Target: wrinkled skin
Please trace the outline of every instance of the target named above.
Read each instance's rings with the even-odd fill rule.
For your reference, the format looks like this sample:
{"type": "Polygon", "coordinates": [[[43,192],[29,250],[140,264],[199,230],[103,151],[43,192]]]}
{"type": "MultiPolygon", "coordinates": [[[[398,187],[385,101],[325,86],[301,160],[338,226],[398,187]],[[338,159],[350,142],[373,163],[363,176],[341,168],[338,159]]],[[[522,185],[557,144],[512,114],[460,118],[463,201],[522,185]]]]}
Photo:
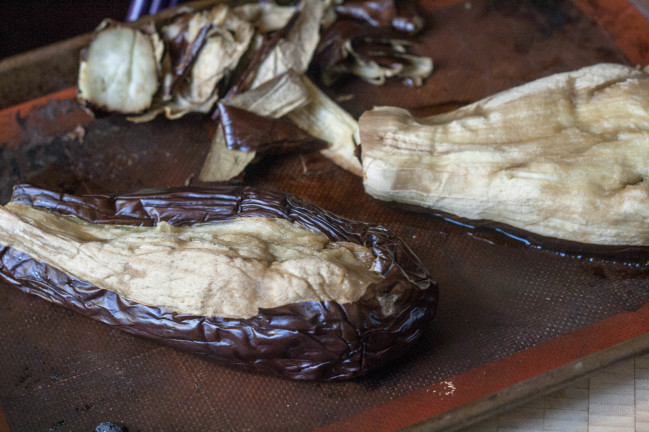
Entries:
{"type": "Polygon", "coordinates": [[[19,289],[136,335],[154,339],[183,350],[203,355],[227,365],[292,379],[307,380],[326,380],[347,379],[362,375],[383,366],[404,354],[420,336],[432,319],[437,302],[437,287],[422,264],[405,244],[384,228],[341,218],[306,203],[291,195],[245,187],[224,186],[206,189],[191,188],[146,192],[122,196],[92,195],[85,196],[62,194],[25,185],[16,187],[11,201],[54,211],[62,215],[74,215],[91,223],[152,226],[161,221],[178,226],[224,221],[244,217],[269,217],[282,218],[323,233],[332,240],[354,242],[370,248],[376,256],[376,271],[383,275],[383,281],[370,285],[357,302],[342,304],[331,301],[294,303],[260,311],[255,317],[244,319],[194,316],[176,313],[162,308],[135,303],[116,294],[77,279],[11,248],[0,248],[0,277],[19,289]],[[386,297],[394,301],[392,312],[385,315],[380,304],[386,297]]]}

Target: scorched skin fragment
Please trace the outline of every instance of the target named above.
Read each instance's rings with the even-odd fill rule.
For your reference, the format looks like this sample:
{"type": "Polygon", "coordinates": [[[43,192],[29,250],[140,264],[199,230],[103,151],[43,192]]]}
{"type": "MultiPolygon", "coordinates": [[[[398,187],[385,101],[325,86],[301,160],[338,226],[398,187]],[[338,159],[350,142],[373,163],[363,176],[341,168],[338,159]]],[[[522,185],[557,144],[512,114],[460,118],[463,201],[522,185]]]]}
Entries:
{"type": "Polygon", "coordinates": [[[25,185],[15,187],[12,201],[0,209],[0,276],[17,288],[134,334],[156,339],[186,351],[202,354],[231,366],[300,380],[328,380],[354,378],[382,366],[401,355],[415,342],[432,319],[437,301],[437,287],[419,260],[404,243],[383,227],[346,220],[304,202],[292,195],[245,187],[224,186],[205,189],[191,188],[153,191],[121,196],[61,194],[25,185]]]}

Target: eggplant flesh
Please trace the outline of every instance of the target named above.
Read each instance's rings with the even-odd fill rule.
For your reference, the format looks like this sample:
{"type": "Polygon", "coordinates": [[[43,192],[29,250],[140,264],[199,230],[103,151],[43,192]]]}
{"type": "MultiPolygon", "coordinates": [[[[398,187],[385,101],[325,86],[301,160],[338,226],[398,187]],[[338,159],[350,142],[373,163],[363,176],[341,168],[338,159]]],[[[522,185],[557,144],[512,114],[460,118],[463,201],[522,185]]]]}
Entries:
{"type": "Polygon", "coordinates": [[[152,104],[159,85],[159,74],[157,46],[160,43],[156,35],[121,25],[111,23],[104,25],[84,54],[84,59],[80,64],[78,86],[78,99],[88,103],[97,109],[130,113],[137,113],[149,108],[152,104]]]}
{"type": "Polygon", "coordinates": [[[597,64],[573,71],[551,75],[499,93],[453,111],[418,119],[407,111],[396,107],[377,107],[363,114],[359,120],[365,190],[375,198],[420,206],[471,221],[491,221],[536,235],[558,240],[598,246],[649,246],[649,183],[644,179],[649,171],[649,73],[645,70],[618,64],[597,64]]]}
{"type": "MultiPolygon", "coordinates": [[[[383,227],[343,219],[306,203],[293,195],[239,186],[174,189],[119,196],[99,195],[68,195],[24,185],[15,188],[12,202],[2,209],[3,226],[0,240],[0,276],[17,288],[140,336],[152,338],[184,350],[207,356],[228,365],[293,379],[326,380],[350,378],[364,374],[400,356],[416,341],[432,319],[437,301],[437,287],[410,248],[383,227]],[[284,265],[297,257],[305,265],[295,274],[305,281],[311,271],[325,279],[332,264],[345,270],[329,275],[338,282],[324,281],[320,294],[313,286],[293,298],[290,277],[283,273],[276,279],[279,297],[272,301],[254,272],[244,275],[246,268],[233,270],[245,277],[215,303],[232,301],[232,308],[206,307],[213,295],[192,296],[192,277],[175,277],[165,298],[157,289],[165,283],[154,277],[148,287],[154,295],[146,298],[128,291],[139,284],[131,280],[172,265],[159,260],[155,249],[192,240],[214,242],[218,237],[217,247],[227,256],[254,263],[261,256],[275,255],[275,262],[284,265]],[[125,267],[114,267],[122,258],[100,252],[95,255],[79,246],[79,242],[99,243],[106,248],[127,249],[148,259],[150,268],[138,267],[137,260],[126,261],[125,267]],[[96,264],[92,274],[66,270],[67,253],[96,264]],[[160,237],[158,243],[148,240],[134,245],[110,244],[110,239],[128,235],[160,237]],[[75,240],[75,248],[65,249],[57,261],[42,250],[75,240]],[[258,293],[258,303],[238,305],[233,300],[243,298],[250,292],[258,293]],[[346,277],[349,282],[347,294],[335,293],[337,284],[346,277]],[[318,258],[327,262],[324,268],[309,267],[318,258]],[[168,300],[176,294],[187,302],[179,305],[168,300]],[[34,233],[42,216],[49,222],[34,233]],[[122,275],[104,274],[121,269],[131,269],[122,275]],[[105,279],[119,280],[111,287],[106,287],[105,279]]],[[[223,275],[234,268],[213,266],[214,272],[223,275]]]]}

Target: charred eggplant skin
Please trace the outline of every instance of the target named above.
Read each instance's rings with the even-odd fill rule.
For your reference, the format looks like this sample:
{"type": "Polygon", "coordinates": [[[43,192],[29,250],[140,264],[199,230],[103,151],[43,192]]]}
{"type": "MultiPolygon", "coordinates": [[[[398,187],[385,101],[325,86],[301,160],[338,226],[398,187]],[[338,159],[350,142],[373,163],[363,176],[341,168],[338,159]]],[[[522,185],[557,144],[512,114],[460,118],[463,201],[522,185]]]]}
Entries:
{"type": "Polygon", "coordinates": [[[281,218],[323,233],[335,241],[349,241],[364,245],[372,250],[384,279],[369,286],[358,301],[342,304],[332,301],[295,303],[261,310],[255,317],[243,319],[197,316],[177,313],[158,307],[135,303],[116,294],[75,278],[12,248],[0,248],[0,277],[21,290],[133,334],[153,339],[182,350],[206,356],[223,364],[261,373],[299,380],[340,380],[359,376],[383,366],[405,353],[431,323],[438,300],[438,287],[420,261],[400,239],[383,227],[344,219],[303,201],[294,195],[242,186],[218,186],[211,188],[190,188],[146,191],[127,195],[74,195],[55,192],[27,185],[15,186],[12,202],[51,210],[62,215],[73,215],[92,223],[150,226],[162,221],[178,226],[225,221],[243,217],[262,217],[281,218]],[[394,299],[393,313],[383,315],[380,299],[394,299]]]}

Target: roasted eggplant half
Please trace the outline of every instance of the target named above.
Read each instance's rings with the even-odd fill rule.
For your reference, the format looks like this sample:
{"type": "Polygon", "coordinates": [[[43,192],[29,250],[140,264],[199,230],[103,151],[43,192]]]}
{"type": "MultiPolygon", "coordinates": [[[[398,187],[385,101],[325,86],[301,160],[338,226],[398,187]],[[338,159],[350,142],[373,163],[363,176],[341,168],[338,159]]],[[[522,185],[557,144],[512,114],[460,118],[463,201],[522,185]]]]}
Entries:
{"type": "Polygon", "coordinates": [[[257,372],[304,380],[329,380],[353,378],[384,365],[405,353],[428,326],[436,308],[438,289],[426,269],[405,243],[385,228],[342,218],[309,204],[290,194],[241,186],[152,190],[126,195],[70,195],[26,185],[15,186],[11,202],[0,208],[0,276],[21,290],[136,335],[151,338],[186,351],[201,354],[225,364],[257,372]]]}

